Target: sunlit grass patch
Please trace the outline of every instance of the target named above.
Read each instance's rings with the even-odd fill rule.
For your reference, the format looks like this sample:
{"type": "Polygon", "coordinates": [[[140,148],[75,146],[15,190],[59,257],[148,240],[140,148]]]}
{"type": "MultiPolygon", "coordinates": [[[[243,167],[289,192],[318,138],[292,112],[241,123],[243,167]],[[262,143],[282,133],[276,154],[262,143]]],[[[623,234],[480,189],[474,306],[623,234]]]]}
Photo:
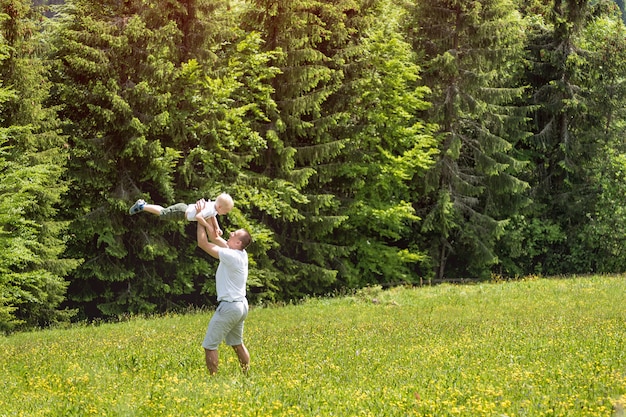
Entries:
{"type": "Polygon", "coordinates": [[[0,340],[4,353],[0,365],[7,376],[0,383],[0,416],[112,415],[129,416],[348,416],[610,416],[614,407],[626,393],[626,313],[622,307],[626,284],[623,277],[590,277],[560,280],[540,279],[502,283],[420,288],[367,289],[352,296],[334,299],[313,299],[299,305],[252,309],[246,324],[246,342],[253,359],[249,377],[242,376],[234,353],[225,346],[220,347],[220,375],[211,379],[206,372],[200,343],[211,313],[178,315],[156,319],[134,319],[126,323],[19,334],[0,340]]]}

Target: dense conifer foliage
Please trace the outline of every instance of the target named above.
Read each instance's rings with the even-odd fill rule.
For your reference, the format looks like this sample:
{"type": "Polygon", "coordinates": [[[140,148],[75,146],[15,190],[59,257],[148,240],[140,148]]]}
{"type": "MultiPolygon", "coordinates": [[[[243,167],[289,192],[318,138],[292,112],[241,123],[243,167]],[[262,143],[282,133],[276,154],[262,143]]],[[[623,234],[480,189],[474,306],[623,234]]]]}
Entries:
{"type": "Polygon", "coordinates": [[[0,0],[0,236],[0,326],[3,331],[66,320],[158,312],[212,303],[214,263],[195,247],[195,223],[162,221],[144,212],[130,217],[128,209],[139,197],[163,206],[231,193],[236,209],[218,219],[226,232],[242,226],[251,230],[249,295],[251,302],[285,301],[366,286],[421,283],[450,278],[486,279],[493,275],[555,274],[626,271],[626,215],[622,206],[626,160],[624,145],[626,50],[621,3],[574,0],[405,1],[371,0],[300,0],[285,2],[259,0],[73,1],[35,2],[0,0]]]}
{"type": "Polygon", "coordinates": [[[515,153],[514,146],[526,137],[525,106],[520,99],[524,89],[518,85],[524,39],[524,23],[511,2],[504,0],[479,2],[447,1],[418,2],[412,13],[409,23],[415,48],[424,61],[424,83],[431,88],[433,107],[424,116],[439,126],[437,133],[441,140],[439,157],[422,188],[421,209],[425,220],[420,230],[435,266],[436,278],[489,275],[490,266],[498,263],[495,248],[511,215],[517,213],[526,202],[525,191],[529,185],[518,177],[524,164],[515,153]]]}
{"type": "Polygon", "coordinates": [[[0,1],[0,160],[0,243],[0,330],[10,330],[16,326],[44,326],[67,319],[71,312],[59,309],[66,296],[66,274],[77,266],[78,262],[63,255],[67,224],[58,211],[69,182],[64,177],[69,154],[66,139],[61,133],[61,124],[55,113],[54,107],[46,105],[51,85],[48,79],[49,69],[44,46],[45,34],[37,31],[39,16],[32,11],[27,1],[0,1]]]}

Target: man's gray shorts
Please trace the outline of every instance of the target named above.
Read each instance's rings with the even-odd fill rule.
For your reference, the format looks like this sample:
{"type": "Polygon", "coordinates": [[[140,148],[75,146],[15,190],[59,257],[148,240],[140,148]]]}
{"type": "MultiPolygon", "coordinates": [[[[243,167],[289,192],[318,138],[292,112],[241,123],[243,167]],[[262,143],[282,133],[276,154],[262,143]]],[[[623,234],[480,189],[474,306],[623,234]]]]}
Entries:
{"type": "Polygon", "coordinates": [[[188,205],[184,203],[178,203],[171,206],[167,207],[162,210],[160,214],[160,218],[167,220],[182,220],[186,218],[186,214],[185,213],[188,207],[188,205]]]}
{"type": "Polygon", "coordinates": [[[206,349],[211,350],[217,350],[220,343],[223,341],[230,346],[234,346],[243,344],[243,338],[244,322],[248,313],[248,304],[247,300],[235,302],[227,302],[221,301],[209,323],[202,346],[206,349]]]}

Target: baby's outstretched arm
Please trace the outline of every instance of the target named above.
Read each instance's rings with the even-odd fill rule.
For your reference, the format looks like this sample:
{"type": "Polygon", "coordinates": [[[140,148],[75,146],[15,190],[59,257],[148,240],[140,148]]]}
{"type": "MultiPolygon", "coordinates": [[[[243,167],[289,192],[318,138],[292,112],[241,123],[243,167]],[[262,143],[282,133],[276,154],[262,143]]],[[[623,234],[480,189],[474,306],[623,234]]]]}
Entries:
{"type": "Polygon", "coordinates": [[[212,216],[209,220],[209,222],[211,225],[211,226],[217,235],[218,236],[222,236],[223,234],[223,232],[220,227],[216,216],[212,216]]]}

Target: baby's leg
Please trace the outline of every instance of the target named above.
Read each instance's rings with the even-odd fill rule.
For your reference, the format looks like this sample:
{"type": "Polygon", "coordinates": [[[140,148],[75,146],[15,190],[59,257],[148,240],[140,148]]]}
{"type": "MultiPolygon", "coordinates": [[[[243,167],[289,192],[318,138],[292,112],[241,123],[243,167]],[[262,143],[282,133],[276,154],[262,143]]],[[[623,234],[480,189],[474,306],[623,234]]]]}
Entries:
{"type": "Polygon", "coordinates": [[[143,211],[159,216],[160,215],[163,208],[162,206],[153,204],[145,204],[143,207],[143,211]]]}

